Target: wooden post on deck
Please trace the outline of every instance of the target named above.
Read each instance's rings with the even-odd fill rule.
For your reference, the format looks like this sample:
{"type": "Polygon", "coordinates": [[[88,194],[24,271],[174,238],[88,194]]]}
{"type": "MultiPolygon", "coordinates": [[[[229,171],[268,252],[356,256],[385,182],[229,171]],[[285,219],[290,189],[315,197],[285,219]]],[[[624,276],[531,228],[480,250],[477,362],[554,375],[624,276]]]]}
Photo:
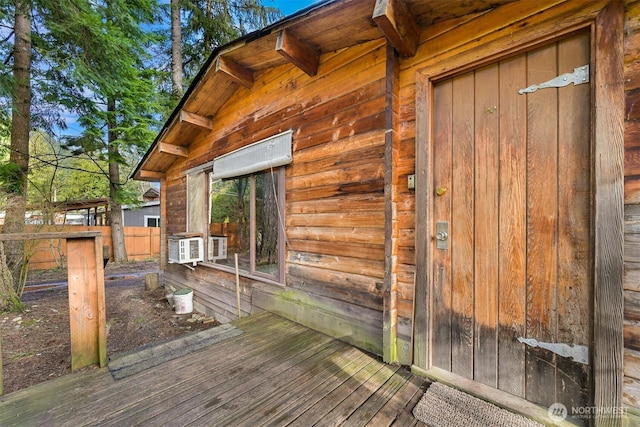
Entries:
{"type": "MultiPolygon", "coordinates": [[[[72,371],[94,364],[104,367],[107,363],[106,324],[106,310],[104,284],[103,241],[101,233],[96,231],[82,231],[80,232],[0,234],[0,241],[66,239],[67,243],[68,277],[71,349],[72,356],[71,365],[72,371]]],[[[2,365],[0,357],[0,396],[3,392],[2,381],[2,365]]]]}
{"type": "Polygon", "coordinates": [[[94,364],[104,367],[107,359],[106,338],[106,311],[104,289],[103,248],[101,235],[94,238],[67,238],[68,277],[68,288],[70,324],[71,351],[72,355],[71,366],[72,371],[94,364]]]}

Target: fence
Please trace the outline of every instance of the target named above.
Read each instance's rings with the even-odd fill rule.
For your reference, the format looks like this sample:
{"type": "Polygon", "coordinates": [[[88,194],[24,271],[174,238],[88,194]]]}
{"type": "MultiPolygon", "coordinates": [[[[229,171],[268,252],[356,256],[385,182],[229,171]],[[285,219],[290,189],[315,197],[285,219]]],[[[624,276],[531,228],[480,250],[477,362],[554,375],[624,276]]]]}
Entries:
{"type": "MultiPolygon", "coordinates": [[[[129,261],[138,261],[153,258],[158,258],[160,254],[160,228],[152,227],[124,227],[125,245],[129,261]]],[[[66,239],[49,238],[43,240],[33,241],[31,248],[27,247],[26,252],[30,254],[29,270],[38,270],[49,269],[66,266],[67,252],[66,239]]],[[[103,245],[108,245],[110,249],[110,255],[113,259],[113,249],[110,226],[52,226],[48,227],[38,226],[25,226],[25,233],[77,232],[84,231],[97,231],[102,233],[103,245]]]]}

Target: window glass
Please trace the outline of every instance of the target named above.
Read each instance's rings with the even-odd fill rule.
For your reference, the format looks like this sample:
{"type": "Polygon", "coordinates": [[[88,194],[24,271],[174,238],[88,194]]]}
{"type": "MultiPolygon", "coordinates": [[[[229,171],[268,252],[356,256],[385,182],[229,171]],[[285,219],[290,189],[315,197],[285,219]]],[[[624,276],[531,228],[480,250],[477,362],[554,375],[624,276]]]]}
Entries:
{"type": "Polygon", "coordinates": [[[280,281],[281,249],[280,214],[278,210],[284,203],[283,196],[279,191],[279,173],[269,171],[239,178],[227,179],[214,179],[212,174],[210,180],[210,216],[209,220],[208,261],[219,265],[235,268],[235,254],[238,254],[238,265],[240,270],[252,275],[263,275],[280,281]]]}
{"type": "Polygon", "coordinates": [[[160,217],[149,216],[145,216],[146,223],[145,226],[148,227],[160,227],[160,217]]]}
{"type": "Polygon", "coordinates": [[[256,234],[255,243],[256,263],[255,267],[256,271],[274,276],[278,274],[278,229],[279,231],[278,223],[277,182],[277,174],[264,173],[255,176],[256,206],[256,234]]]}
{"type": "Polygon", "coordinates": [[[250,271],[250,182],[248,177],[244,177],[226,180],[213,180],[211,184],[210,235],[216,237],[226,237],[226,256],[215,259],[216,264],[227,265],[235,268],[235,254],[238,253],[238,264],[240,269],[250,271]]]}

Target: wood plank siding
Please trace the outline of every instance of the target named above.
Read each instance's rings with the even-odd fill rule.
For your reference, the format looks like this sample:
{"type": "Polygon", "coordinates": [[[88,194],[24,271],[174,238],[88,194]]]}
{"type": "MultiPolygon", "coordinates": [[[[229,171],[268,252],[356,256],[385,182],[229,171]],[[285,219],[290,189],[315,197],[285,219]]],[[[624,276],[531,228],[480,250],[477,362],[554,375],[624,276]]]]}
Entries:
{"type": "MultiPolygon", "coordinates": [[[[436,25],[423,31],[417,55],[401,62],[401,91],[413,92],[423,90],[422,101],[428,100],[420,114],[428,115],[431,101],[437,94],[434,89],[439,81],[475,69],[477,74],[488,72],[496,62],[573,35],[581,28],[591,28],[596,47],[590,58],[607,57],[621,58],[622,41],[620,24],[613,24],[616,8],[605,2],[548,2],[544,3],[517,2],[480,14],[436,25]],[[612,31],[609,25],[616,25],[617,31],[612,31]]],[[[619,105],[622,97],[620,68],[622,64],[618,61],[618,68],[594,70],[596,76],[613,79],[608,85],[610,93],[599,92],[600,84],[593,86],[596,110],[593,144],[597,161],[593,166],[595,187],[617,183],[610,191],[594,190],[595,227],[595,301],[611,303],[605,311],[597,305],[590,311],[587,304],[586,316],[593,316],[597,356],[594,360],[595,378],[595,399],[597,406],[619,406],[622,358],[622,345],[620,331],[622,302],[619,289],[622,260],[621,238],[597,237],[604,228],[615,234],[621,233],[622,199],[620,153],[622,118],[619,105]],[[603,159],[613,159],[604,168],[599,161],[603,159]],[[613,111],[609,119],[603,117],[613,111]]],[[[452,296],[440,293],[441,289],[435,276],[431,286],[416,286],[416,351],[414,363],[428,371],[433,364],[446,367],[450,360],[440,361],[431,345],[453,335],[440,336],[441,329],[428,330],[441,307],[439,301],[452,296]]],[[[527,322],[543,320],[556,304],[565,304],[564,298],[559,300],[552,288],[540,288],[534,293],[527,293],[527,304],[534,302],[538,306],[527,312],[527,322]]],[[[429,181],[426,174],[443,162],[442,158],[429,158],[429,153],[416,153],[426,161],[416,166],[417,184],[426,189],[425,197],[416,194],[416,210],[429,204],[430,194],[438,183],[429,181]]],[[[524,394],[528,400],[543,403],[542,383],[546,391],[553,376],[533,370],[527,374],[524,394]]],[[[417,277],[429,277],[432,255],[428,240],[422,246],[416,238],[417,277]]],[[[439,117],[442,111],[433,112],[433,124],[427,118],[417,124],[417,149],[431,150],[420,145],[430,140],[435,124],[448,119],[439,117]]],[[[538,215],[553,218],[543,211],[555,205],[555,199],[544,199],[553,194],[558,183],[554,180],[545,185],[549,191],[533,195],[538,215]]],[[[430,226],[447,212],[434,212],[417,218],[418,235],[431,233],[430,226]]],[[[552,240],[537,242],[535,250],[542,256],[565,256],[552,240]]],[[[530,177],[538,182],[548,179],[550,168],[562,159],[546,158],[550,165],[536,168],[539,177],[530,177]]],[[[537,283],[548,283],[549,278],[535,273],[535,263],[529,267],[527,280],[537,283]]],[[[528,84],[545,81],[557,75],[552,73],[545,76],[530,75],[528,84]]],[[[474,267],[488,269],[481,277],[486,278],[495,274],[495,263],[474,267]]],[[[530,226],[538,228],[537,237],[551,238],[541,227],[549,224],[540,222],[530,226]]],[[[506,296],[502,291],[486,302],[488,309],[506,296]]],[[[499,401],[504,395],[485,388],[483,393],[499,401]]],[[[474,371],[474,380],[480,383],[493,384],[495,379],[476,378],[479,372],[474,371]]],[[[500,218],[487,218],[484,222],[487,228],[496,226],[500,218]]],[[[569,331],[563,323],[551,323],[552,330],[569,331]]],[[[535,140],[553,141],[558,136],[540,134],[535,140]]],[[[487,109],[496,104],[476,98],[476,103],[487,109]]],[[[539,356],[528,349],[527,363],[539,356]]],[[[546,336],[541,341],[558,342],[556,337],[546,336]]],[[[534,115],[545,114],[541,108],[535,108],[534,115]]],[[[579,298],[589,301],[588,290],[579,298]]],[[[482,357],[480,362],[491,363],[491,358],[482,357]]],[[[548,274],[553,272],[545,268],[538,273],[548,274]]],[[[490,195],[501,189],[486,189],[490,195]]],[[[498,319],[483,319],[493,325],[498,319]]],[[[483,251],[484,256],[494,247],[490,246],[483,251]]],[[[588,327],[585,343],[590,343],[588,327]]],[[[481,290],[483,297],[487,291],[484,286],[481,290]]],[[[490,209],[485,212],[490,215],[496,209],[490,209]]],[[[575,323],[579,313],[574,310],[575,323]]],[[[562,276],[568,270],[558,270],[562,276]]],[[[532,131],[543,132],[542,127],[532,131]]],[[[481,179],[483,187],[489,184],[481,179]]],[[[487,130],[481,136],[490,135],[487,130]]],[[[549,357],[548,352],[540,360],[549,357]]]]}
{"type": "Polygon", "coordinates": [[[399,16],[384,16],[387,0],[338,0],[319,4],[308,11],[220,49],[207,64],[156,141],[175,145],[160,152],[156,143],[137,168],[136,178],[161,180],[167,220],[162,222],[164,251],[167,235],[191,231],[188,174],[222,155],[291,129],[292,161],[285,168],[284,224],[286,239],[283,282],[242,274],[237,283],[233,268],[218,268],[206,262],[192,268],[174,264],[166,265],[166,285],[194,288],[194,306],[228,322],[238,317],[237,284],[242,315],[266,309],[382,356],[384,360],[426,371],[431,367],[472,380],[484,397],[509,406],[512,396],[538,404],[551,404],[545,388],[552,383],[560,395],[577,394],[599,406],[626,406],[630,420],[640,413],[640,69],[640,0],[591,0],[497,1],[406,0],[399,16]],[[565,390],[562,374],[541,367],[551,365],[575,378],[583,371],[546,350],[530,348],[514,340],[514,330],[536,333],[541,340],[572,343],[575,337],[590,351],[583,385],[565,390]],[[548,96],[513,95],[528,85],[548,80],[573,63],[590,64],[590,82],[577,92],[550,92],[548,96]],[[476,235],[475,240],[452,234],[458,258],[433,250],[435,217],[448,216],[453,224],[481,224],[461,231],[476,235]],[[452,140],[460,140],[467,133],[481,133],[492,153],[443,138],[438,151],[432,151],[433,131],[447,128],[452,140]],[[435,206],[435,179],[446,176],[461,192],[451,192],[451,205],[435,206]],[[561,115],[553,129],[532,125],[567,105],[590,105],[574,115],[561,115]],[[472,96],[487,111],[501,104],[489,120],[480,108],[447,112],[448,103],[461,105],[472,96]],[[516,124],[495,117],[528,109],[524,122],[516,124]],[[535,359],[539,361],[519,371],[517,380],[504,382],[514,367],[535,359]],[[463,281],[483,276],[492,285],[464,288],[463,281]],[[521,239],[491,241],[493,234],[507,229],[521,239]],[[515,219],[499,214],[500,206],[511,206],[522,215],[515,219]],[[458,275],[438,275],[438,266],[454,265],[458,275]],[[524,68],[535,60],[552,64],[548,70],[524,68]],[[433,354],[432,343],[448,344],[450,352],[433,354]],[[450,327],[472,317],[479,323],[458,329],[450,327]],[[473,90],[473,73],[489,83],[473,90]],[[420,28],[417,40],[403,32],[405,28],[420,28]],[[514,142],[519,138],[538,141],[525,147],[514,142]],[[449,329],[430,330],[438,318],[449,329]],[[452,281],[451,289],[439,286],[437,280],[452,281]],[[512,268],[513,264],[528,264],[529,270],[512,268]],[[493,350],[483,354],[479,342],[493,350]],[[399,26],[391,18],[405,19],[399,26]]]}
{"type": "MultiPolygon", "coordinates": [[[[640,136],[637,131],[640,127],[640,117],[635,108],[640,91],[640,10],[640,1],[626,2],[624,27],[625,31],[624,71],[625,93],[625,126],[624,143],[625,151],[624,168],[625,172],[624,197],[625,204],[624,247],[624,364],[623,404],[635,408],[635,415],[640,414],[640,315],[640,235],[640,155],[640,136]]],[[[635,420],[640,421],[640,416],[635,420]]]]}

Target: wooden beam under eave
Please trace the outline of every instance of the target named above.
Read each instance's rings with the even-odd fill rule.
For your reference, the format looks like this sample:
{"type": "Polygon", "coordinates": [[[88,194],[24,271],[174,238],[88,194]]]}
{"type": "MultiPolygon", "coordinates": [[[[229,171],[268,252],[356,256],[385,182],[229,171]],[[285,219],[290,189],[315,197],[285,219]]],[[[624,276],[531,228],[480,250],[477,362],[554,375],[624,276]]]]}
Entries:
{"type": "Polygon", "coordinates": [[[312,47],[294,36],[288,29],[283,29],[278,35],[276,46],[276,51],[289,61],[302,70],[309,76],[316,76],[320,59],[319,53],[312,47]]]}
{"type": "Polygon", "coordinates": [[[215,62],[214,68],[215,72],[223,75],[232,81],[241,85],[247,88],[252,88],[254,81],[253,71],[227,58],[220,56],[219,55],[215,62]]]}
{"type": "Polygon", "coordinates": [[[183,110],[180,110],[180,116],[179,121],[190,125],[204,129],[211,130],[213,129],[212,119],[208,117],[203,116],[183,110]]]}
{"type": "Polygon", "coordinates": [[[163,142],[159,142],[157,145],[158,152],[167,154],[178,157],[184,157],[184,158],[188,157],[188,148],[180,146],[163,142]]]}
{"type": "Polygon", "coordinates": [[[415,55],[419,41],[420,29],[411,12],[406,4],[403,0],[377,0],[372,18],[376,24],[399,53],[403,56],[410,57],[415,55]]]}
{"type": "Polygon", "coordinates": [[[139,178],[143,180],[159,180],[163,179],[167,176],[164,172],[160,172],[141,169],[141,170],[138,171],[139,178]]]}

